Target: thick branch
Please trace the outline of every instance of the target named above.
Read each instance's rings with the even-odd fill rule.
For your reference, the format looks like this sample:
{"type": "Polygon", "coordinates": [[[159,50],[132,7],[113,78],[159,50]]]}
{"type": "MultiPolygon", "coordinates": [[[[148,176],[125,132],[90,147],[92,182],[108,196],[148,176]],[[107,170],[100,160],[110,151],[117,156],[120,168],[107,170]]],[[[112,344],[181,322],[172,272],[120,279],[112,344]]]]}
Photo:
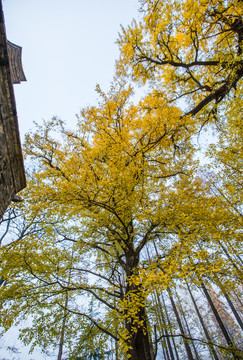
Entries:
{"type": "Polygon", "coordinates": [[[241,66],[236,72],[235,80],[231,82],[232,81],[228,80],[219,88],[207,96],[194,108],[187,113],[183,115],[183,117],[189,115],[195,115],[207,105],[212,101],[214,100],[218,103],[223,100],[225,96],[229,93],[232,88],[236,88],[238,81],[242,78],[243,74],[243,66],[241,66]]]}
{"type": "Polygon", "coordinates": [[[190,63],[178,62],[171,60],[163,60],[158,57],[157,56],[158,59],[157,60],[148,56],[144,55],[141,55],[140,57],[140,61],[138,62],[146,62],[153,63],[157,65],[170,65],[174,67],[179,67],[183,68],[188,69],[194,66],[216,66],[220,64],[220,61],[215,60],[213,61],[194,61],[190,63]]]}
{"type": "Polygon", "coordinates": [[[136,250],[136,254],[139,254],[140,252],[147,242],[149,237],[155,228],[158,227],[159,223],[155,224],[152,224],[146,233],[143,237],[143,238],[139,244],[136,250]]]}

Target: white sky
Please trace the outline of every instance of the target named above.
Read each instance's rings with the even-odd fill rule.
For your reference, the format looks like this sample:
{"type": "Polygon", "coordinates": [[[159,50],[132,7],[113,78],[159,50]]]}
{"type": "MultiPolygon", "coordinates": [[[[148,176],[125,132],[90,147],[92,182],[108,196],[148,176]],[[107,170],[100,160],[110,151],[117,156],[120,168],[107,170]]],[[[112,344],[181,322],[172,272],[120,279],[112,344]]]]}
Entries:
{"type": "Polygon", "coordinates": [[[39,122],[43,119],[49,119],[54,115],[60,116],[64,120],[75,121],[75,116],[81,108],[95,103],[97,96],[95,92],[95,87],[98,82],[104,90],[108,89],[113,77],[115,60],[118,56],[118,47],[115,43],[121,24],[125,26],[138,15],[139,2],[136,0],[22,0],[3,0],[3,5],[8,39],[12,42],[22,46],[22,60],[27,82],[15,85],[15,92],[21,136],[31,128],[34,120],[39,122]]]}
{"type": "MultiPolygon", "coordinates": [[[[22,47],[22,60],[27,82],[15,85],[15,95],[16,99],[20,132],[23,141],[24,134],[33,127],[33,121],[40,122],[44,119],[49,119],[54,115],[58,116],[67,121],[70,125],[75,122],[75,114],[79,113],[80,109],[86,106],[95,104],[97,97],[95,87],[98,82],[103,90],[107,90],[113,77],[115,60],[118,56],[118,48],[115,43],[121,24],[125,26],[129,24],[133,18],[138,16],[137,10],[139,6],[138,0],[18,0],[2,0],[3,4],[7,36],[10,41],[22,47]]],[[[0,360],[4,358],[12,360],[41,360],[46,357],[37,352],[28,356],[28,347],[22,347],[17,355],[3,349],[9,346],[18,346],[16,331],[12,331],[0,341],[0,360]]]]}

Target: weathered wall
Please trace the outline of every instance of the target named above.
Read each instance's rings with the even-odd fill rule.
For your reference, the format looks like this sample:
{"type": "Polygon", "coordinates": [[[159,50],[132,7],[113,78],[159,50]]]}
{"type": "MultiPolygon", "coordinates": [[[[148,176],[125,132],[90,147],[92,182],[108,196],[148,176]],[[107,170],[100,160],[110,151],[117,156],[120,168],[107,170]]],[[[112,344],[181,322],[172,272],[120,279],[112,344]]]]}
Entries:
{"type": "Polygon", "coordinates": [[[26,186],[25,176],[21,148],[18,125],[14,93],[10,72],[7,48],[7,44],[4,20],[1,0],[0,1],[0,217],[1,217],[15,194],[26,186]]]}

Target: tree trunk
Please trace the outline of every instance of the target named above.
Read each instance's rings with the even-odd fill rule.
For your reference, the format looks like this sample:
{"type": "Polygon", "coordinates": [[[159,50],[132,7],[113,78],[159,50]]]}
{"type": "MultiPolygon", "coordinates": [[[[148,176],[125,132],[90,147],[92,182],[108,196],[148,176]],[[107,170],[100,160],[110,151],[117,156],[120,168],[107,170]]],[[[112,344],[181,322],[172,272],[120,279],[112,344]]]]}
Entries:
{"type": "MultiPolygon", "coordinates": [[[[161,295],[161,296],[163,304],[165,310],[165,314],[167,319],[167,324],[168,322],[169,329],[172,329],[171,323],[169,317],[165,302],[164,297],[162,292],[161,295]]],[[[176,359],[179,360],[181,359],[179,359],[179,355],[177,349],[177,348],[174,337],[172,335],[172,341],[174,349],[174,351],[176,355],[176,359]]]]}
{"type": "Polygon", "coordinates": [[[224,297],[225,297],[228,303],[228,304],[232,311],[239,325],[243,332],[243,323],[239,314],[231,300],[229,296],[225,291],[224,293],[224,289],[221,288],[221,286],[219,287],[222,289],[224,297]]]}
{"type": "Polygon", "coordinates": [[[169,295],[172,306],[178,323],[180,330],[180,331],[182,335],[185,348],[187,354],[188,360],[194,360],[193,357],[191,349],[189,344],[185,338],[186,338],[186,334],[185,334],[183,326],[177,309],[173,298],[171,290],[168,287],[167,291],[168,290],[169,295]]]}
{"type": "Polygon", "coordinates": [[[163,356],[163,360],[168,360],[164,346],[162,346],[163,356]]]}
{"type": "Polygon", "coordinates": [[[151,342],[149,337],[148,328],[148,321],[145,308],[145,304],[142,303],[145,302],[144,293],[141,284],[137,285],[132,282],[132,276],[137,275],[138,273],[139,254],[130,246],[125,252],[126,263],[125,267],[126,279],[127,282],[126,287],[126,297],[128,301],[130,301],[131,307],[135,309],[137,313],[133,316],[129,316],[125,321],[125,325],[129,335],[129,337],[127,341],[127,345],[129,345],[128,355],[130,355],[130,360],[154,360],[154,357],[151,342]],[[139,299],[139,304],[133,303],[132,298],[139,299]]]}
{"type": "MultiPolygon", "coordinates": [[[[205,324],[200,312],[197,305],[195,300],[190,289],[189,285],[187,283],[187,288],[189,292],[191,298],[197,314],[202,327],[205,334],[206,338],[211,344],[212,340],[207,329],[206,324],[205,324]]],[[[211,354],[214,358],[215,360],[219,360],[218,356],[215,350],[212,345],[209,344],[208,346],[211,354]]]]}
{"type": "Polygon", "coordinates": [[[216,276],[217,281],[217,285],[221,290],[226,300],[234,315],[242,331],[243,331],[243,323],[241,318],[237,310],[231,300],[226,290],[224,285],[221,282],[218,276],[216,276]]]}
{"type": "Polygon", "coordinates": [[[65,303],[64,314],[62,324],[60,340],[59,344],[59,348],[57,360],[62,360],[63,347],[64,343],[65,329],[66,326],[67,310],[66,311],[68,304],[68,291],[66,294],[65,303]]]}
{"type": "MultiPolygon", "coordinates": [[[[166,340],[162,340],[162,346],[164,350],[164,343],[165,345],[168,359],[175,360],[175,359],[171,343],[168,331],[168,327],[166,321],[161,302],[159,295],[157,291],[155,291],[155,296],[154,294],[155,299],[155,303],[157,303],[158,312],[157,316],[160,324],[161,330],[166,336],[166,340]],[[168,352],[168,348],[169,349],[170,357],[168,353],[168,352]],[[167,342],[167,347],[166,345],[167,342]]],[[[146,248],[147,252],[148,259],[151,260],[148,248],[146,248]]]]}
{"type": "MultiPolygon", "coordinates": [[[[178,300],[179,308],[180,311],[185,324],[186,329],[189,337],[192,338],[190,330],[186,317],[185,313],[181,304],[181,302],[179,298],[178,294],[176,294],[177,300],[178,300]]],[[[193,349],[197,360],[200,360],[199,357],[198,353],[193,340],[191,341],[192,347],[193,349]]]]}
{"type": "Polygon", "coordinates": [[[131,360],[154,360],[153,358],[152,349],[147,329],[147,319],[144,307],[141,307],[138,312],[137,315],[139,323],[141,322],[145,325],[141,326],[137,326],[137,330],[138,331],[134,332],[133,327],[137,325],[133,324],[133,320],[131,319],[129,323],[128,323],[126,327],[130,334],[130,338],[129,345],[132,349],[127,350],[131,360]]]}
{"type": "MultiPolygon", "coordinates": [[[[58,355],[57,360],[62,360],[62,356],[64,343],[65,337],[66,324],[67,316],[67,310],[69,299],[69,294],[70,293],[66,292],[65,297],[64,312],[63,319],[62,323],[60,340],[59,345],[58,355]]],[[[73,249],[72,247],[72,251],[70,263],[70,268],[68,276],[68,285],[70,284],[71,276],[72,270],[71,272],[73,257],[73,249]]]]}
{"type": "Polygon", "coordinates": [[[243,307],[243,303],[236,292],[234,290],[233,292],[238,302],[241,306],[242,307],[243,307]]]}
{"type": "Polygon", "coordinates": [[[164,334],[166,335],[166,339],[168,350],[169,348],[170,358],[171,360],[175,360],[169,335],[168,328],[163,310],[160,299],[157,293],[156,291],[156,293],[157,305],[159,309],[159,315],[160,317],[161,315],[162,323],[164,326],[164,334]]]}
{"type": "Polygon", "coordinates": [[[227,343],[229,347],[229,352],[231,352],[235,360],[239,360],[242,359],[241,355],[239,355],[239,352],[235,347],[230,337],[216,308],[214,304],[208,291],[203,282],[202,281],[201,286],[203,291],[207,299],[213,313],[224,336],[227,343]]]}
{"type": "MultiPolygon", "coordinates": [[[[115,360],[119,360],[118,349],[118,345],[116,340],[115,342],[115,360]]],[[[118,338],[118,333],[116,330],[116,335],[118,338]]]]}

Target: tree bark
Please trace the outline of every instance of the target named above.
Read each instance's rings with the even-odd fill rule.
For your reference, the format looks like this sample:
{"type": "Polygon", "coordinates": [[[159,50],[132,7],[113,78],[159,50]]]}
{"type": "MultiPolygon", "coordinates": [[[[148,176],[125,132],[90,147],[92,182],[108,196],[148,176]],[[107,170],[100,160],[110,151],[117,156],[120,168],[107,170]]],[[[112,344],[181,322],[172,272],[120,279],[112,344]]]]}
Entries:
{"type": "MultiPolygon", "coordinates": [[[[231,255],[228,252],[226,248],[222,243],[222,242],[218,240],[218,243],[222,249],[225,254],[228,258],[232,264],[232,265],[237,271],[239,277],[243,276],[242,275],[242,271],[238,266],[238,264],[236,264],[236,260],[232,259],[231,255]]],[[[242,261],[240,260],[241,263],[240,266],[242,265],[242,261]]]]}
{"type": "MultiPolygon", "coordinates": [[[[179,307],[179,309],[181,313],[182,317],[184,321],[187,332],[190,338],[192,338],[189,326],[186,318],[185,313],[181,304],[181,302],[178,295],[176,295],[178,301],[179,307]]],[[[191,343],[197,360],[200,360],[199,357],[198,353],[193,340],[192,339],[191,343]]]]}
{"type": "MultiPolygon", "coordinates": [[[[171,343],[169,336],[167,324],[164,312],[163,311],[162,305],[161,302],[159,295],[157,291],[155,291],[155,296],[154,294],[155,299],[155,303],[157,303],[158,312],[157,316],[160,323],[160,326],[162,331],[166,336],[166,340],[162,340],[162,345],[163,348],[164,346],[163,344],[167,344],[166,348],[167,354],[168,359],[175,360],[175,359],[171,343]],[[168,353],[167,348],[168,347],[170,355],[170,357],[168,353]]],[[[146,248],[147,252],[148,259],[151,260],[148,248],[146,248]]]]}
{"type": "MultiPolygon", "coordinates": [[[[206,338],[209,342],[212,342],[212,340],[207,329],[206,324],[205,324],[200,312],[197,305],[195,300],[190,289],[189,285],[187,283],[187,288],[189,292],[191,298],[197,314],[202,327],[205,334],[206,338]]],[[[212,345],[208,345],[209,349],[209,350],[211,354],[214,358],[215,360],[219,360],[219,358],[215,350],[212,345]]]]}
{"type": "Polygon", "coordinates": [[[164,332],[166,336],[166,340],[168,349],[169,349],[170,357],[168,357],[172,360],[175,360],[174,354],[172,348],[171,342],[169,336],[168,329],[164,313],[163,314],[163,310],[160,299],[157,293],[156,292],[157,305],[159,309],[159,316],[160,314],[162,321],[163,326],[164,324],[164,332]]]}
{"type": "MultiPolygon", "coordinates": [[[[172,329],[171,324],[168,313],[165,302],[164,297],[162,292],[161,295],[161,296],[165,311],[165,313],[167,320],[168,325],[171,330],[171,327],[172,329]]],[[[172,341],[174,349],[174,351],[176,355],[176,359],[179,360],[181,359],[179,359],[179,355],[177,349],[177,348],[174,337],[172,335],[172,341]]]]}
{"type": "Polygon", "coordinates": [[[224,293],[224,295],[229,305],[229,306],[231,309],[238,323],[242,330],[243,330],[243,323],[239,315],[230,298],[228,294],[226,293],[224,293]]]}
{"type": "MultiPolygon", "coordinates": [[[[128,343],[129,347],[128,353],[131,360],[154,360],[153,350],[149,336],[148,327],[148,321],[145,308],[145,304],[140,305],[143,298],[143,289],[141,285],[136,285],[130,280],[133,275],[137,275],[137,272],[139,260],[139,252],[135,251],[131,243],[124,252],[125,252],[126,263],[125,267],[126,279],[127,282],[126,287],[126,295],[128,300],[130,298],[130,294],[136,295],[136,297],[140,299],[140,303],[136,311],[135,319],[131,317],[125,321],[125,325],[129,335],[128,343]]],[[[135,305],[131,303],[131,307],[135,305]]]]}
{"type": "Polygon", "coordinates": [[[225,298],[235,317],[235,318],[239,325],[243,332],[243,324],[242,320],[230,298],[227,292],[226,292],[224,287],[219,278],[217,276],[217,284],[222,291],[225,298]]]}
{"type": "Polygon", "coordinates": [[[230,337],[216,308],[206,287],[202,281],[201,286],[201,287],[207,299],[213,313],[220,328],[229,347],[229,352],[231,352],[235,360],[239,360],[242,359],[241,355],[239,355],[239,352],[235,347],[230,337]]]}
{"type": "Polygon", "coordinates": [[[243,303],[236,292],[234,290],[233,292],[239,304],[243,307],[243,303]]]}
{"type": "Polygon", "coordinates": [[[132,329],[135,325],[132,320],[128,323],[126,327],[130,333],[130,337],[129,346],[132,348],[128,350],[128,352],[131,360],[154,360],[153,358],[152,349],[147,329],[147,321],[145,309],[144,307],[141,307],[137,313],[138,319],[139,322],[143,322],[144,325],[142,326],[137,327],[137,331],[135,333],[132,329]]]}
{"type": "Polygon", "coordinates": [[[194,360],[193,356],[189,343],[185,340],[184,335],[186,338],[186,336],[183,325],[182,324],[179,314],[174,301],[171,290],[168,288],[167,290],[169,295],[172,306],[178,323],[180,330],[180,331],[183,336],[183,340],[185,348],[187,354],[188,360],[194,360]]]}
{"type": "Polygon", "coordinates": [[[68,304],[68,293],[66,293],[65,304],[64,314],[62,324],[60,340],[59,344],[59,348],[57,360],[62,360],[63,347],[64,343],[64,339],[66,323],[67,313],[67,309],[66,311],[68,304]]]}

